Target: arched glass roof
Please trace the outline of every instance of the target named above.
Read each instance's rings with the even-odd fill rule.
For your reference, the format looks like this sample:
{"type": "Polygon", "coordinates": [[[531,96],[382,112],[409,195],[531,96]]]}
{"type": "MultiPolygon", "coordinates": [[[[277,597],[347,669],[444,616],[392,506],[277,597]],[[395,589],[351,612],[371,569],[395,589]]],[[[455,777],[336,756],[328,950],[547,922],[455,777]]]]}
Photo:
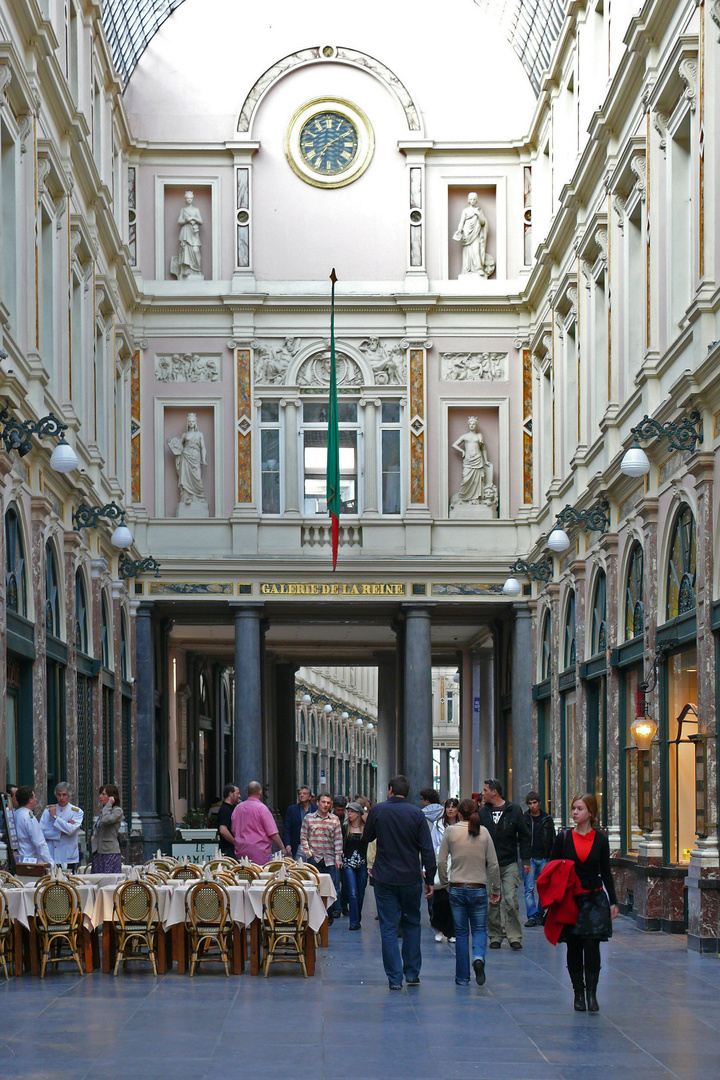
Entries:
{"type": "MultiPolygon", "coordinates": [[[[551,58],[554,45],[559,34],[568,0],[475,0],[476,5],[484,10],[503,27],[537,94],[551,58]]],[[[124,88],[127,84],[142,54],[156,32],[183,0],[105,0],[102,20],[115,65],[124,88]]]]}

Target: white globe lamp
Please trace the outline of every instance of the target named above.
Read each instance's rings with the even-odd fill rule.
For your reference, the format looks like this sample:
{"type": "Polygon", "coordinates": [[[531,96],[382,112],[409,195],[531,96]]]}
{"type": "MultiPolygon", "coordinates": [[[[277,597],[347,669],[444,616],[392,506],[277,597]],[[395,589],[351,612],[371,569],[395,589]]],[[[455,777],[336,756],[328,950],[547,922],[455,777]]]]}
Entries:
{"type": "Polygon", "coordinates": [[[647,475],[650,470],[650,462],[644,450],[638,444],[633,444],[626,452],[621,462],[620,469],[623,474],[632,477],[636,477],[647,475]]]}
{"type": "Polygon", "coordinates": [[[502,590],[504,595],[511,596],[518,596],[521,591],[521,584],[515,577],[509,577],[505,582],[502,590]]]}
{"type": "Polygon", "coordinates": [[[59,473],[68,473],[77,469],[79,464],[77,456],[73,448],[62,438],[55,447],[50,458],[50,465],[53,470],[59,473]]]}
{"type": "Polygon", "coordinates": [[[116,548],[123,549],[129,548],[133,542],[133,537],[128,527],[124,524],[120,524],[113,533],[111,538],[111,542],[116,548]]]}
{"type": "Polygon", "coordinates": [[[554,551],[558,553],[566,551],[570,545],[570,541],[566,531],[557,525],[551,532],[548,538],[548,546],[554,551]]]}

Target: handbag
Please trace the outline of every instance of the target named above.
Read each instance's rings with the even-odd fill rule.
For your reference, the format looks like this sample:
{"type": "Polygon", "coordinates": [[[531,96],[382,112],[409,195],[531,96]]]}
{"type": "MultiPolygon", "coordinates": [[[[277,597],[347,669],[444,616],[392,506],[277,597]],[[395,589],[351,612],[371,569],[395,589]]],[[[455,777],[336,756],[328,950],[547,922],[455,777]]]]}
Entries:
{"type": "Polygon", "coordinates": [[[436,888],[433,894],[432,901],[432,914],[430,920],[431,926],[446,937],[455,937],[455,931],[454,921],[447,888],[436,888]]]}

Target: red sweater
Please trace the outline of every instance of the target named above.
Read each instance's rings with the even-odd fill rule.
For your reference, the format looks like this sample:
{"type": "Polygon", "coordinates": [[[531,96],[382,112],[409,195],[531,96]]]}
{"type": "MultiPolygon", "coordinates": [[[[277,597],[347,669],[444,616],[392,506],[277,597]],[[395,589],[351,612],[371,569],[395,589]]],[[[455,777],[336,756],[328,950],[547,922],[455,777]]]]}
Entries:
{"type": "Polygon", "coordinates": [[[556,859],[548,862],[537,879],[537,888],[542,908],[548,908],[544,925],[544,931],[547,938],[553,945],[557,944],[563,927],[567,925],[574,925],[577,920],[578,911],[575,897],[584,891],[575,870],[574,861],[569,859],[556,859]]]}

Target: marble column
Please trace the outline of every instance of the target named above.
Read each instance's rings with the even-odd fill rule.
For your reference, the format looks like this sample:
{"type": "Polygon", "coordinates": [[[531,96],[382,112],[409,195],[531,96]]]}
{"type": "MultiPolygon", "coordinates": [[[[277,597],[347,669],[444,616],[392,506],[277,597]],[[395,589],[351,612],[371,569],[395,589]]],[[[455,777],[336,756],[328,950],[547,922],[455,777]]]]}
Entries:
{"type": "Polygon", "coordinates": [[[296,775],[296,724],[295,683],[296,665],[276,663],[274,667],[275,737],[276,749],[273,775],[268,777],[274,797],[274,804],[281,808],[285,808],[296,801],[296,787],[300,780],[296,775]]]}
{"type": "MultiPolygon", "coordinates": [[[[12,472],[12,460],[9,454],[0,454],[0,489],[2,495],[3,520],[0,530],[0,566],[6,567],[5,528],[5,512],[10,501],[11,490],[5,487],[5,477],[12,472]]],[[[7,616],[0,620],[0,701],[5,702],[7,690],[7,616]]],[[[4,790],[7,783],[11,782],[16,783],[18,778],[6,776],[6,726],[3,722],[0,726],[0,790],[4,790]]],[[[7,608],[6,572],[0,576],[0,609],[6,614],[7,608]]]]}
{"type": "Polygon", "coordinates": [[[532,689],[533,677],[532,626],[532,614],[528,604],[515,604],[515,621],[513,635],[513,661],[511,681],[512,707],[512,737],[513,801],[524,806],[524,799],[533,784],[533,764],[536,742],[533,731],[532,689]]]}
{"type": "Polygon", "coordinates": [[[364,483],[363,516],[377,516],[379,512],[377,482],[378,469],[377,452],[377,412],[381,404],[379,400],[366,399],[359,402],[364,409],[364,483]]]}
{"type": "Polygon", "coordinates": [[[136,700],[137,762],[136,785],[137,810],[143,832],[143,856],[146,860],[156,852],[161,839],[161,826],[157,805],[157,776],[155,680],[153,611],[152,604],[140,604],[136,616],[136,700]]]}
{"type": "Polygon", "coordinates": [[[289,401],[284,399],[280,402],[284,413],[285,458],[284,467],[284,491],[285,495],[284,508],[285,516],[301,517],[304,509],[301,505],[298,483],[298,417],[301,401],[289,401]]]}
{"type": "Polygon", "coordinates": [[[397,663],[395,658],[378,663],[378,717],[376,747],[377,763],[377,799],[384,799],[389,779],[397,773],[395,746],[397,718],[396,711],[397,685],[397,663]]]}
{"type": "Polygon", "coordinates": [[[264,605],[260,603],[230,604],[234,612],[235,623],[234,720],[234,774],[242,795],[251,781],[263,782],[262,693],[262,670],[261,623],[264,605]]]}
{"type": "Polygon", "coordinates": [[[405,733],[404,772],[410,783],[410,800],[419,805],[419,792],[423,787],[432,786],[432,705],[431,607],[407,604],[403,606],[405,614],[405,675],[404,698],[405,733]]]}

